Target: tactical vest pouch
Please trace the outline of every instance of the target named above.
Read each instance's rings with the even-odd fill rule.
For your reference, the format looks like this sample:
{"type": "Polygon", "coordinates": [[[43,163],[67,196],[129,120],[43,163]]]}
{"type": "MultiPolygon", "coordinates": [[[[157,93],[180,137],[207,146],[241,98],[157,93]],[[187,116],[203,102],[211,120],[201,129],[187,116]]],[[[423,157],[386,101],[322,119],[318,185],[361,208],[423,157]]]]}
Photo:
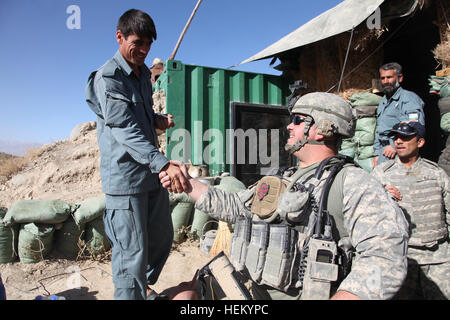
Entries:
{"type": "Polygon", "coordinates": [[[274,176],[264,176],[258,183],[256,187],[254,195],[252,200],[251,211],[262,219],[266,219],[270,217],[274,213],[277,208],[278,204],[278,199],[281,193],[283,193],[288,183],[279,178],[274,176]]]}
{"type": "Polygon", "coordinates": [[[230,260],[233,265],[238,272],[244,270],[246,257],[247,253],[247,248],[250,241],[251,231],[251,219],[244,216],[239,216],[235,222],[234,231],[232,235],[230,250],[230,260]]]}
{"type": "Polygon", "coordinates": [[[305,219],[309,217],[304,213],[308,212],[309,206],[310,194],[306,191],[293,191],[287,190],[280,195],[278,202],[278,209],[282,218],[286,219],[294,223],[298,223],[305,219]]]}
{"type": "Polygon", "coordinates": [[[271,224],[269,232],[269,241],[264,268],[262,275],[262,283],[283,291],[287,291],[292,283],[292,278],[295,273],[293,269],[295,265],[295,259],[297,255],[297,249],[296,244],[298,235],[296,230],[293,229],[286,225],[280,224],[271,224]]]}
{"type": "Polygon", "coordinates": [[[303,300],[325,300],[330,298],[331,283],[338,280],[338,266],[336,262],[338,255],[336,242],[310,238],[307,259],[307,264],[305,277],[303,281],[303,288],[301,298],[303,300]]]}
{"type": "Polygon", "coordinates": [[[253,222],[252,226],[250,243],[247,249],[247,254],[245,264],[250,275],[253,281],[258,282],[260,281],[265,262],[268,242],[269,236],[269,224],[262,222],[253,222]]]}

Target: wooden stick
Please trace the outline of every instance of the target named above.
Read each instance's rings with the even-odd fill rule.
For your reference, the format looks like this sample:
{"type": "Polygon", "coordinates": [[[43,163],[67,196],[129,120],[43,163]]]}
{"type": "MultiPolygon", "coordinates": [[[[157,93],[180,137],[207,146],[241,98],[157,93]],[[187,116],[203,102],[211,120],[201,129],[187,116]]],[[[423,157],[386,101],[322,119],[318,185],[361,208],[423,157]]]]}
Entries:
{"type": "Polygon", "coordinates": [[[196,5],[181,34],[178,40],[173,52],[168,60],[172,60],[174,59],[182,40],[196,12],[202,1],[203,0],[198,0],[197,4],[196,5]]]}

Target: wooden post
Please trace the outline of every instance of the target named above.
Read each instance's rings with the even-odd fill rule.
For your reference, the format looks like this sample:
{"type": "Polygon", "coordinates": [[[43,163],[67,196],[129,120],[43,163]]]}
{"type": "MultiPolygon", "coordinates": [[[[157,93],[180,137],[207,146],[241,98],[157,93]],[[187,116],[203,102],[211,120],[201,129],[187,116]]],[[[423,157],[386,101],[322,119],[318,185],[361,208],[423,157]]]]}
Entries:
{"type": "Polygon", "coordinates": [[[169,59],[167,60],[172,60],[174,59],[182,40],[192,20],[202,1],[203,0],[198,0],[197,4],[196,5],[181,34],[171,55],[169,59]]]}

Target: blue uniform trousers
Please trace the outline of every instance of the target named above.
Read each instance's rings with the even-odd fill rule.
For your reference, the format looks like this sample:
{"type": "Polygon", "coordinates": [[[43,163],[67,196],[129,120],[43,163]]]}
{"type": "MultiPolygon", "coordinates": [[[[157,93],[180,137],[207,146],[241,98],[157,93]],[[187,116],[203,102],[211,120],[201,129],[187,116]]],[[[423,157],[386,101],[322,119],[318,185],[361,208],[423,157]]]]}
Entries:
{"type": "Polygon", "coordinates": [[[129,195],[106,195],[106,208],[104,216],[105,231],[112,245],[112,268],[114,288],[114,300],[140,300],[145,299],[147,286],[156,282],[168,257],[173,239],[173,227],[169,209],[168,192],[163,187],[155,191],[129,195]]]}

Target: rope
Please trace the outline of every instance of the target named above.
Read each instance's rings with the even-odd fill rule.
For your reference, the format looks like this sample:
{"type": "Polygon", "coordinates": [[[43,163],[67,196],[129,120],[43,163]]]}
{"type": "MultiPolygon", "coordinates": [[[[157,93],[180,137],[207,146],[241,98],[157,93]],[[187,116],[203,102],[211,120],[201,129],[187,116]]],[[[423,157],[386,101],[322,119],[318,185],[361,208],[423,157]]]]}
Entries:
{"type": "Polygon", "coordinates": [[[443,5],[441,0],[439,2],[441,6],[444,18],[446,22],[447,26],[447,28],[449,28],[450,30],[450,25],[447,18],[445,9],[443,5]]]}
{"type": "Polygon", "coordinates": [[[344,64],[343,65],[341,74],[338,86],[337,93],[341,92],[340,91],[341,84],[342,82],[345,69],[349,53],[351,45],[354,32],[354,26],[351,31],[351,33],[349,41],[347,48],[346,55],[344,60],[344,64]]]}

